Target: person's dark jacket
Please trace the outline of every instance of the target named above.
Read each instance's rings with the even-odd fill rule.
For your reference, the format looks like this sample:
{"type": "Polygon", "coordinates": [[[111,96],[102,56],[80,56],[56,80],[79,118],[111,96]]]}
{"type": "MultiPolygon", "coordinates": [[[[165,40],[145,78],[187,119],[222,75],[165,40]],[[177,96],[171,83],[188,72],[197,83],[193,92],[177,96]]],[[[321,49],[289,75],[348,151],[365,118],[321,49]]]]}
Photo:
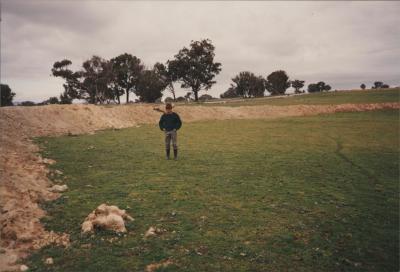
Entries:
{"type": "Polygon", "coordinates": [[[182,125],[182,123],[178,114],[174,112],[170,113],[164,113],[161,117],[159,122],[159,126],[161,130],[171,131],[175,129],[176,130],[180,129],[182,125]]]}

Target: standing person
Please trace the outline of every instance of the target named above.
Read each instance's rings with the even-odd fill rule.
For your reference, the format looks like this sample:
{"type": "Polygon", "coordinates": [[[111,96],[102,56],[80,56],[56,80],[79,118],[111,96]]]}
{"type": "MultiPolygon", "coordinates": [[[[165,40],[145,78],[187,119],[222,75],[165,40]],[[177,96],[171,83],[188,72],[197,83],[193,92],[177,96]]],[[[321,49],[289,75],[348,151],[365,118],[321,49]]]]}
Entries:
{"type": "Polygon", "coordinates": [[[178,153],[177,138],[177,132],[181,127],[182,123],[178,114],[172,111],[172,107],[171,103],[167,103],[166,106],[166,111],[161,117],[159,122],[159,126],[161,130],[165,132],[166,155],[167,159],[170,159],[170,146],[171,140],[173,145],[174,153],[174,158],[176,161],[178,153]]]}

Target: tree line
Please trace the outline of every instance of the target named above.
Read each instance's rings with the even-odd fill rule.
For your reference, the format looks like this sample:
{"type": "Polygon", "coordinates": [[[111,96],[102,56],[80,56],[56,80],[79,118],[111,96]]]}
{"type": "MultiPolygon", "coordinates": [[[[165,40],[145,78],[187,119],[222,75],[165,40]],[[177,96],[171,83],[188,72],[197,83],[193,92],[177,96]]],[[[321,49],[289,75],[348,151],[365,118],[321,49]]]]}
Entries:
{"type": "MultiPolygon", "coordinates": [[[[371,89],[381,89],[390,88],[390,86],[389,85],[384,83],[380,81],[375,81],[373,85],[372,87],[371,85],[371,89]]],[[[364,90],[366,89],[366,86],[363,82],[360,86],[361,89],[364,90]]]]}
{"type": "MultiPolygon", "coordinates": [[[[191,100],[200,101],[214,99],[209,94],[198,95],[201,90],[208,90],[217,82],[213,79],[221,72],[221,63],[214,61],[215,55],[215,48],[209,38],[198,41],[191,41],[189,47],[184,47],[171,59],[164,63],[158,62],[152,67],[146,67],[141,59],[128,53],[122,54],[108,60],[98,56],[94,56],[83,62],[81,68],[76,71],[70,69],[72,62],[67,59],[56,61],[51,69],[52,76],[64,79],[63,90],[59,97],[54,96],[37,104],[30,101],[25,101],[19,104],[24,106],[55,104],[70,104],[75,99],[85,100],[89,104],[121,103],[121,96],[125,95],[126,103],[130,103],[130,93],[135,94],[138,98],[138,102],[152,102],[160,101],[164,91],[168,90],[172,96],[165,99],[166,102],[191,100]],[[181,87],[189,90],[184,97],[176,97],[174,83],[180,83],[181,87]]],[[[266,77],[258,76],[248,71],[241,72],[232,79],[231,86],[220,96],[221,98],[242,97],[247,98],[264,96],[266,91],[273,95],[283,95],[289,87],[293,87],[296,93],[304,93],[305,80],[290,80],[285,71],[279,70],[273,72],[266,77]]],[[[7,84],[1,84],[0,106],[12,106],[15,94],[7,84]]],[[[327,91],[331,90],[331,86],[322,81],[308,85],[307,89],[308,93],[327,91]]],[[[389,88],[389,85],[377,80],[371,89],[389,88]]],[[[360,84],[362,89],[366,88],[366,84],[360,84]]]]}
{"type": "MultiPolygon", "coordinates": [[[[261,76],[257,76],[253,73],[248,71],[241,72],[233,78],[231,85],[228,90],[221,94],[219,98],[230,98],[241,97],[245,98],[256,97],[263,97],[266,91],[270,93],[270,95],[284,95],[289,87],[293,88],[295,94],[306,93],[302,89],[305,85],[305,81],[296,79],[290,80],[286,72],[282,70],[278,70],[271,73],[265,78],[261,76]]],[[[331,86],[322,81],[315,83],[310,83],[307,87],[307,92],[311,93],[327,91],[331,91],[331,86]]],[[[380,81],[376,81],[370,89],[381,89],[390,88],[390,86],[380,81]]],[[[364,90],[367,86],[363,83],[359,87],[364,90]]]]}
{"type": "Polygon", "coordinates": [[[194,95],[194,99],[198,102],[198,93],[202,90],[208,90],[215,83],[214,78],[221,70],[221,63],[214,61],[215,54],[214,52],[215,48],[210,39],[206,39],[199,41],[192,41],[189,48],[184,47],[173,58],[165,63],[158,62],[151,68],[145,67],[141,59],[137,57],[127,53],[122,54],[109,60],[95,56],[83,62],[81,70],[73,71],[69,68],[72,62],[66,59],[55,62],[51,70],[53,76],[62,78],[66,81],[63,85],[65,91],[59,96],[60,103],[71,103],[73,99],[82,99],[92,104],[116,103],[120,104],[122,95],[126,95],[126,103],[130,102],[129,96],[132,92],[138,97],[140,102],[154,102],[162,97],[164,90],[168,89],[171,93],[175,102],[176,98],[174,84],[175,82],[179,82],[182,88],[187,88],[194,95]]]}
{"type": "MultiPolygon", "coordinates": [[[[221,98],[228,98],[241,97],[245,98],[256,97],[263,97],[266,91],[270,93],[270,95],[283,95],[289,87],[293,87],[296,94],[305,92],[304,90],[300,90],[305,86],[305,81],[296,79],[294,80],[290,80],[286,72],[282,70],[278,70],[271,73],[265,78],[261,76],[257,76],[253,73],[248,71],[241,72],[233,78],[231,85],[226,92],[220,95],[221,98]]],[[[308,93],[327,91],[331,90],[331,86],[321,81],[317,83],[312,83],[308,85],[308,93]]]]}

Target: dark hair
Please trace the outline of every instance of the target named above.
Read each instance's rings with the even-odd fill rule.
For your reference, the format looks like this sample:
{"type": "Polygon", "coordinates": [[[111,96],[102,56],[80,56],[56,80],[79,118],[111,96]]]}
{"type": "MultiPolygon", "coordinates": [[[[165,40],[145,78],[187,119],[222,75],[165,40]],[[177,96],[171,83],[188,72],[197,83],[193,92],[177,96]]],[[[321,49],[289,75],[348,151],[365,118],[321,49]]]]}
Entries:
{"type": "Polygon", "coordinates": [[[172,109],[172,104],[170,103],[166,103],[166,109],[172,109]]]}

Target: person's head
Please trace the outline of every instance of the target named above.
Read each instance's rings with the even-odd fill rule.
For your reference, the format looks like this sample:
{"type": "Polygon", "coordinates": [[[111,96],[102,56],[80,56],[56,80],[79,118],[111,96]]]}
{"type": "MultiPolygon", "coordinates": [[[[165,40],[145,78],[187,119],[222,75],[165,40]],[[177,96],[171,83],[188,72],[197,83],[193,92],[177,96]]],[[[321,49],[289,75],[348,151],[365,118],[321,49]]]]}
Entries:
{"type": "Polygon", "coordinates": [[[166,103],[166,104],[165,108],[167,113],[173,112],[172,111],[172,104],[170,103],[166,103]]]}

